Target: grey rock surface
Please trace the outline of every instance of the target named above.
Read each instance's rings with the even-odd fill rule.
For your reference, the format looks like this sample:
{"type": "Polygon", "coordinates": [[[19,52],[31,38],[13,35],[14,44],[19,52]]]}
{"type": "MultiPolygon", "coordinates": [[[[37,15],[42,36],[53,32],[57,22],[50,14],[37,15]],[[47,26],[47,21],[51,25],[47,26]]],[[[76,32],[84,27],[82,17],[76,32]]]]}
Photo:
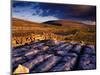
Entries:
{"type": "Polygon", "coordinates": [[[30,44],[27,44],[27,45],[14,48],[12,48],[12,70],[14,71],[18,66],[20,64],[28,68],[30,72],[30,73],[47,72],[52,72],[65,71],[82,70],[87,70],[96,69],[96,53],[95,46],[91,45],[82,45],[79,43],[71,44],[73,43],[63,42],[59,42],[55,43],[54,40],[47,40],[49,41],[42,42],[38,42],[30,44]]]}

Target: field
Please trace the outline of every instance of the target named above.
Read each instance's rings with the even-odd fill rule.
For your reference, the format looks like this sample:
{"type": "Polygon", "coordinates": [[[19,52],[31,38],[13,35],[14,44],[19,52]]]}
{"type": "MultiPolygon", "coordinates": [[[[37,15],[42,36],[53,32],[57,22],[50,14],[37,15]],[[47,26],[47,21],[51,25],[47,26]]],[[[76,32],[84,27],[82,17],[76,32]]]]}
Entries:
{"type": "MultiPolygon", "coordinates": [[[[71,41],[84,42],[86,44],[90,44],[95,45],[96,39],[95,41],[96,37],[96,29],[95,25],[86,25],[81,23],[68,21],[57,21],[59,22],[63,25],[62,26],[47,24],[49,23],[39,23],[31,22],[27,21],[14,18],[13,17],[12,28],[12,39],[14,42],[12,44],[13,45],[17,46],[16,45],[15,41],[18,40],[19,41],[20,41],[25,44],[26,42],[26,36],[28,40],[31,41],[35,40],[36,39],[41,40],[45,39],[43,40],[48,39],[52,39],[64,41],[71,41]],[[23,39],[25,40],[20,40],[23,39]],[[16,40],[14,40],[15,38],[16,40]]],[[[20,42],[19,44],[21,44],[20,42]]]]}

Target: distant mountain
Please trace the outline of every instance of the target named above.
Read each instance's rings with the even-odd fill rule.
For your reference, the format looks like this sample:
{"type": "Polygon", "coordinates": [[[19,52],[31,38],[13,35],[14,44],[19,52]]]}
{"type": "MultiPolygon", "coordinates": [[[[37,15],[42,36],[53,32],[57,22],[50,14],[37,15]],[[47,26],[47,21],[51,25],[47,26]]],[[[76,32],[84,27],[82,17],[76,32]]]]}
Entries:
{"type": "Polygon", "coordinates": [[[62,24],[60,23],[55,22],[57,21],[49,21],[45,22],[42,23],[46,24],[49,24],[53,25],[62,26],[62,24]]]}
{"type": "Polygon", "coordinates": [[[59,26],[72,27],[74,27],[77,28],[75,27],[80,28],[84,28],[91,27],[95,27],[95,25],[90,25],[79,22],[75,21],[67,20],[53,20],[51,21],[43,22],[44,24],[48,24],[52,25],[59,26]]]}

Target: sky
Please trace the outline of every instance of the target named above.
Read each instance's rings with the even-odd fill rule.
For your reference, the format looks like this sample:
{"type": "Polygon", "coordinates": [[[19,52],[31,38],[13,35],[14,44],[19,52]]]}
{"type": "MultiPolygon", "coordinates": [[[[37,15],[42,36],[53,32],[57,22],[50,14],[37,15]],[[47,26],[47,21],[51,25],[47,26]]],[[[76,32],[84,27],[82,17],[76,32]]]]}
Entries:
{"type": "Polygon", "coordinates": [[[13,1],[12,4],[12,17],[23,19],[36,22],[40,22],[38,23],[52,20],[58,20],[62,19],[71,20],[80,21],[86,23],[95,23],[96,19],[96,6],[84,5],[79,5],[63,4],[59,4],[49,3],[35,2],[19,1],[13,1]]]}

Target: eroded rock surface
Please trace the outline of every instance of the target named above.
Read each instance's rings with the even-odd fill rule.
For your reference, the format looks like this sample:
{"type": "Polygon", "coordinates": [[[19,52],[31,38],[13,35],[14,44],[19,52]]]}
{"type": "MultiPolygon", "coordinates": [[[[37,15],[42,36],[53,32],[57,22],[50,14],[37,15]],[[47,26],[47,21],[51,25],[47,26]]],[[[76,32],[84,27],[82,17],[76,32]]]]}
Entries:
{"type": "Polygon", "coordinates": [[[25,67],[26,70],[26,67],[29,71],[29,73],[47,72],[51,72],[66,71],[81,70],[85,70],[96,69],[96,53],[95,46],[91,45],[83,45],[80,43],[71,43],[59,41],[58,43],[56,40],[56,42],[52,40],[45,40],[47,41],[42,41],[29,44],[15,48],[12,48],[12,62],[13,72],[19,73],[21,73],[20,71],[18,72],[18,71],[16,72],[16,70],[17,69],[19,65],[21,65],[25,67]]]}

